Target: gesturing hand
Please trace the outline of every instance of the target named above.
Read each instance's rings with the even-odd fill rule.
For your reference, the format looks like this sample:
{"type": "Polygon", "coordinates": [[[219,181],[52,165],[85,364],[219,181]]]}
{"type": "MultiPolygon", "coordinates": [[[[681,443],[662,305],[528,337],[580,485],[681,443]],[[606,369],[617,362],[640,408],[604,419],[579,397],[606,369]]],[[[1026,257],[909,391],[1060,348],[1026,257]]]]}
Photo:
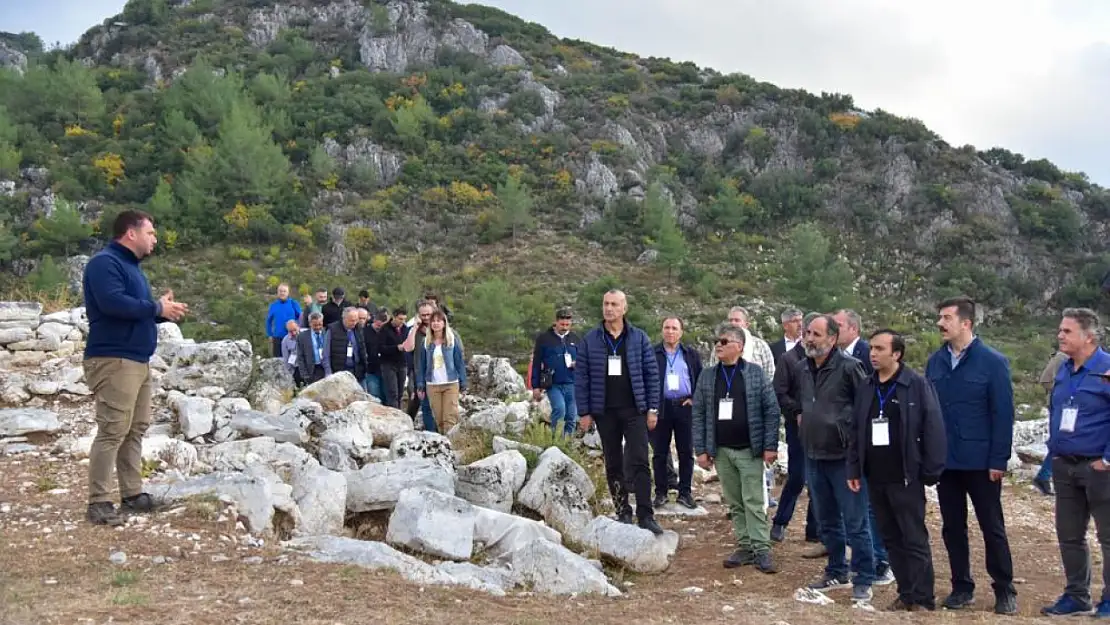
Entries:
{"type": "Polygon", "coordinates": [[[160,299],[162,310],[161,316],[175,322],[181,319],[188,311],[188,304],[174,301],[174,296],[172,290],[168,290],[160,299]]]}

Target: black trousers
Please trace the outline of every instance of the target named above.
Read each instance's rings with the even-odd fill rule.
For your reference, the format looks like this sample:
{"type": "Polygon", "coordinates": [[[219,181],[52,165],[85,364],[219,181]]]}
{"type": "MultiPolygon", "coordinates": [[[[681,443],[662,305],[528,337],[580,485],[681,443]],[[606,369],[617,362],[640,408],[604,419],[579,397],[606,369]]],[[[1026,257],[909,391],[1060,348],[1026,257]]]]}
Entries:
{"type": "Polygon", "coordinates": [[[1087,536],[1090,519],[1094,519],[1097,538],[1100,545],[1102,569],[1102,600],[1110,599],[1110,472],[1098,471],[1090,465],[1097,457],[1055,456],[1052,466],[1056,497],[1055,525],[1067,584],[1064,593],[1084,604],[1091,604],[1091,580],[1092,568],[1087,536]]]}
{"type": "Polygon", "coordinates": [[[395,408],[399,408],[401,399],[404,393],[406,378],[406,366],[404,362],[382,362],[381,366],[384,394],[383,402],[387,405],[395,408]]]}
{"type": "Polygon", "coordinates": [[[926,500],[923,483],[919,481],[884,483],[871,480],[868,484],[869,500],[897,582],[899,596],[905,604],[935,607],[935,577],[928,531],[925,519],[926,500]]]}
{"type": "Polygon", "coordinates": [[[938,485],[938,496],[942,519],[942,535],[949,559],[953,592],[974,592],[975,585],[971,575],[967,514],[967,501],[970,497],[985,544],[986,568],[993,581],[992,586],[996,594],[1017,594],[1013,582],[1013,569],[1011,552],[1006,533],[1001,498],[1001,481],[991,482],[988,470],[965,471],[959,470],[944,470],[938,485]]]}
{"type": "Polygon", "coordinates": [[[322,365],[315,365],[314,369],[309,380],[306,381],[306,384],[310,384],[324,379],[326,377],[326,373],[322,365]]]}
{"type": "Polygon", "coordinates": [[[277,358],[282,358],[282,344],[283,338],[271,337],[272,347],[272,357],[277,358]]]}
{"type": "Polygon", "coordinates": [[[691,494],[694,459],[692,441],[692,406],[683,406],[681,401],[663,399],[658,421],[654,430],[648,432],[652,448],[652,464],[656,494],[666,497],[671,475],[670,449],[672,436],[677,450],[679,467],[678,482],[678,490],[680,494],[691,494]]]}
{"type": "Polygon", "coordinates": [[[649,463],[649,441],[646,417],[635,408],[612,411],[607,410],[595,420],[602,447],[609,489],[618,513],[631,512],[624,472],[627,465],[636,498],[636,516],[641,519],[653,516],[651,492],[651,477],[649,463]]]}

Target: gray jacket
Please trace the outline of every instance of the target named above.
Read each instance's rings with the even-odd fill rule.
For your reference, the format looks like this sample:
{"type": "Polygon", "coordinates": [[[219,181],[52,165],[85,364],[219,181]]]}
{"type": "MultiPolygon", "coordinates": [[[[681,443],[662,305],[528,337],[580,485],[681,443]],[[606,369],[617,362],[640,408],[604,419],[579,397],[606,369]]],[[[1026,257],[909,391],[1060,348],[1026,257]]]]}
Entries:
{"type": "MultiPolygon", "coordinates": [[[[766,451],[778,451],[780,412],[771,381],[759,366],[751,362],[741,361],[743,365],[740,371],[744,384],[745,400],[752,456],[759,458],[766,451]]],[[[696,455],[707,454],[711,457],[717,456],[716,431],[718,406],[716,399],[716,376],[720,375],[719,363],[702,371],[695,386],[692,410],[692,433],[693,447],[696,455]]]]}
{"type": "Polygon", "coordinates": [[[856,358],[844,355],[841,350],[835,348],[821,367],[817,368],[814,361],[807,357],[796,363],[798,378],[798,395],[801,405],[801,424],[800,433],[807,458],[818,460],[846,460],[853,418],[853,408],[857,391],[867,378],[862,365],[856,358]]]}

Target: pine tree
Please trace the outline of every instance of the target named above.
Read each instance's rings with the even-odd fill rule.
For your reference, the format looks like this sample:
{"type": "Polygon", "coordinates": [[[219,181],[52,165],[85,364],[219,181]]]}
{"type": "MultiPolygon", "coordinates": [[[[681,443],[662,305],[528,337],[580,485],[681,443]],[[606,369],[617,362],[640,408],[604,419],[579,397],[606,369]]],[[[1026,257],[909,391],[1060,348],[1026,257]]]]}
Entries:
{"type": "Polygon", "coordinates": [[[851,305],[855,299],[853,291],[854,275],[851,267],[831,250],[829,240],[816,225],[804,223],[793,228],[790,234],[791,247],[787,262],[783,263],[785,273],[781,289],[784,295],[794,302],[810,310],[828,310],[851,305]]]}
{"type": "Polygon", "coordinates": [[[501,206],[501,212],[498,217],[498,230],[502,237],[505,232],[510,232],[515,244],[518,233],[530,229],[534,223],[531,212],[534,205],[534,200],[527,186],[523,184],[517,176],[510,175],[505,183],[498,185],[496,193],[501,206]]]}

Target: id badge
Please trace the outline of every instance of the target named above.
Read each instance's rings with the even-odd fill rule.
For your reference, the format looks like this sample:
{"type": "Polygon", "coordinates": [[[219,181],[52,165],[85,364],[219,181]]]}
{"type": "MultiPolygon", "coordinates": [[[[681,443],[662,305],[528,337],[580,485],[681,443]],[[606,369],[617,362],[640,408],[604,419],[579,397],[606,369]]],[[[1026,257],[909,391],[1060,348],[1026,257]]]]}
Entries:
{"type": "Polygon", "coordinates": [[[349,344],[348,344],[346,352],[346,357],[349,358],[353,358],[354,353],[353,346],[349,344]]]}
{"type": "Polygon", "coordinates": [[[876,447],[884,447],[890,445],[889,428],[889,421],[885,419],[877,419],[872,421],[872,445],[876,447]]]}
{"type": "Polygon", "coordinates": [[[680,387],[679,377],[677,373],[667,373],[667,390],[672,391],[678,391],[680,387]]]}
{"type": "Polygon", "coordinates": [[[1063,432],[1074,432],[1078,415],[1078,408],[1074,406],[1063,407],[1060,429],[1063,432]]]}
{"type": "Polygon", "coordinates": [[[610,356],[608,359],[608,376],[620,376],[622,371],[621,362],[621,358],[618,356],[610,356]]]}
{"type": "Polygon", "coordinates": [[[728,420],[728,421],[732,420],[732,414],[733,400],[730,398],[724,398],[719,401],[718,408],[718,419],[723,421],[728,420]]]}
{"type": "Polygon", "coordinates": [[[564,352],[564,359],[565,365],[568,369],[573,368],[574,363],[572,358],[569,352],[564,352]]]}
{"type": "Polygon", "coordinates": [[[295,365],[297,360],[297,356],[296,354],[292,354],[287,358],[287,363],[290,365],[295,365]]]}

